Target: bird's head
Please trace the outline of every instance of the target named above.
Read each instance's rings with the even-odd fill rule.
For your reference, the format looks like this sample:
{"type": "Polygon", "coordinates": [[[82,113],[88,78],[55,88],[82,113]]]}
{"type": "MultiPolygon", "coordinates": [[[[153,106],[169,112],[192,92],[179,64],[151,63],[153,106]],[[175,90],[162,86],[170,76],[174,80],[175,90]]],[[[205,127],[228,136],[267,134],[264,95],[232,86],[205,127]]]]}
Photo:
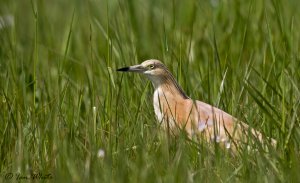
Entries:
{"type": "Polygon", "coordinates": [[[158,60],[150,59],[152,60],[147,60],[138,65],[128,66],[130,67],[125,67],[118,69],[117,70],[117,71],[126,72],[133,72],[140,73],[145,75],[152,81],[154,85],[160,84],[163,79],[168,75],[170,74],[166,67],[163,63],[158,60]]]}
{"type": "Polygon", "coordinates": [[[189,98],[184,92],[178,84],[175,79],[171,73],[163,63],[158,60],[150,59],[152,60],[147,60],[138,65],[135,65],[118,69],[117,70],[117,71],[126,72],[134,72],[141,73],[147,76],[151,81],[154,87],[154,88],[158,88],[163,85],[170,89],[171,88],[177,92],[185,99],[189,98]]]}
{"type": "Polygon", "coordinates": [[[141,73],[147,75],[157,76],[161,75],[165,73],[166,68],[163,64],[163,63],[158,60],[150,59],[152,60],[147,60],[138,65],[128,66],[130,67],[125,67],[118,69],[117,70],[117,71],[126,72],[134,72],[141,73]]]}

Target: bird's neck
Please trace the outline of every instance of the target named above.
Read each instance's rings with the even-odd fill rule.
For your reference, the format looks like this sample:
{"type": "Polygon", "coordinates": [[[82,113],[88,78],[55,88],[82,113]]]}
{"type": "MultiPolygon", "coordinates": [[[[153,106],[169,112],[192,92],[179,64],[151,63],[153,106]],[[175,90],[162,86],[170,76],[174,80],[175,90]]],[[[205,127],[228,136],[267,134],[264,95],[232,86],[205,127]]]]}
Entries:
{"type": "Polygon", "coordinates": [[[170,74],[171,75],[162,76],[158,78],[150,78],[155,89],[155,90],[160,91],[161,95],[166,95],[164,96],[168,98],[171,97],[174,99],[187,99],[189,98],[182,89],[177,82],[174,77],[170,74]]]}

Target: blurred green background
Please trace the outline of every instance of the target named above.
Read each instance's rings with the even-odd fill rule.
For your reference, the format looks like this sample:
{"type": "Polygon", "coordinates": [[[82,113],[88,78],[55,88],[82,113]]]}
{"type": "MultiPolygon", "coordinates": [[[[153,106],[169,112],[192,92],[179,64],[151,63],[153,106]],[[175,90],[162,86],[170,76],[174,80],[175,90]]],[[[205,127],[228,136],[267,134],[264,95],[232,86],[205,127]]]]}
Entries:
{"type": "Polygon", "coordinates": [[[51,174],[51,179],[37,180],[47,182],[238,182],[298,182],[300,165],[299,145],[300,139],[299,120],[300,88],[300,60],[299,56],[300,36],[300,0],[253,0],[249,1],[231,0],[190,0],[186,1],[140,0],[123,1],[119,0],[75,0],[71,1],[57,0],[0,0],[0,160],[1,182],[7,182],[6,174],[12,172],[14,181],[18,174],[29,177],[36,173],[51,174]],[[168,137],[157,122],[152,107],[152,86],[145,78],[132,74],[125,74],[114,72],[117,68],[139,63],[149,58],[155,58],[164,62],[190,97],[212,104],[232,114],[260,131],[267,136],[272,137],[278,141],[278,146],[267,152],[260,148],[257,152],[248,151],[247,147],[240,149],[237,155],[233,155],[203,142],[187,140],[184,134],[177,137],[168,137]]]}

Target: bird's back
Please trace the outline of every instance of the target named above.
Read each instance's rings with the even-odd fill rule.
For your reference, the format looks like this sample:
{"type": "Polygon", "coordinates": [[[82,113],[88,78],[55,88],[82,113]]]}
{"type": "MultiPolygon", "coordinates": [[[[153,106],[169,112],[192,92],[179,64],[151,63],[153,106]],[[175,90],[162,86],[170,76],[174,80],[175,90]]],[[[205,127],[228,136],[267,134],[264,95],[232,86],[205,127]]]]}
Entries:
{"type": "MultiPolygon", "coordinates": [[[[238,145],[245,144],[249,144],[249,137],[251,136],[262,142],[263,138],[261,133],[251,128],[246,124],[242,122],[237,120],[236,118],[220,109],[216,108],[209,104],[199,101],[194,101],[191,99],[186,99],[176,100],[172,99],[168,102],[166,98],[160,98],[160,109],[154,106],[156,109],[156,115],[159,110],[162,112],[159,116],[164,125],[164,127],[175,131],[179,128],[185,130],[191,138],[195,137],[203,137],[200,139],[204,139],[209,142],[215,142],[219,143],[226,148],[232,148],[232,144],[238,145]]],[[[272,143],[275,144],[277,143],[272,139],[272,143]]]]}
{"type": "Polygon", "coordinates": [[[234,117],[227,113],[213,106],[206,103],[199,101],[195,101],[196,104],[198,119],[197,121],[190,121],[193,123],[197,123],[193,126],[196,126],[198,134],[201,133],[200,135],[205,136],[206,139],[210,141],[214,141],[223,145],[228,148],[230,147],[230,143],[234,140],[240,140],[240,136],[242,133],[242,128],[243,124],[241,125],[234,117]]]}

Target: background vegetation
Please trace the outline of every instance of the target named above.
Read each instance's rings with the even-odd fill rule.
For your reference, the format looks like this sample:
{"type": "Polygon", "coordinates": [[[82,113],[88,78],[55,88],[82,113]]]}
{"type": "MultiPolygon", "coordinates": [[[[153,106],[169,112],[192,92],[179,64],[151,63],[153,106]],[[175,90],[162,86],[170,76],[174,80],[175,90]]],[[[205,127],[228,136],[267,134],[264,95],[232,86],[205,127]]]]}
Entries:
{"type": "Polygon", "coordinates": [[[188,1],[134,0],[130,1],[112,0],[67,1],[59,0],[0,0],[0,9],[0,168],[1,174],[0,181],[5,182],[7,173],[12,172],[14,181],[18,173],[23,176],[28,176],[34,173],[51,174],[52,179],[45,179],[46,182],[222,182],[300,182],[300,132],[299,128],[300,80],[300,59],[299,55],[300,37],[300,2],[296,0],[254,0],[248,1],[230,0],[188,1]],[[146,79],[137,75],[116,73],[115,68],[139,63],[148,58],[156,58],[162,60],[170,69],[189,96],[217,106],[278,141],[278,146],[266,152],[261,149],[252,153],[242,147],[234,157],[228,153],[200,142],[189,142],[184,135],[170,139],[160,128],[156,121],[152,106],[152,87],[146,79]]]}

